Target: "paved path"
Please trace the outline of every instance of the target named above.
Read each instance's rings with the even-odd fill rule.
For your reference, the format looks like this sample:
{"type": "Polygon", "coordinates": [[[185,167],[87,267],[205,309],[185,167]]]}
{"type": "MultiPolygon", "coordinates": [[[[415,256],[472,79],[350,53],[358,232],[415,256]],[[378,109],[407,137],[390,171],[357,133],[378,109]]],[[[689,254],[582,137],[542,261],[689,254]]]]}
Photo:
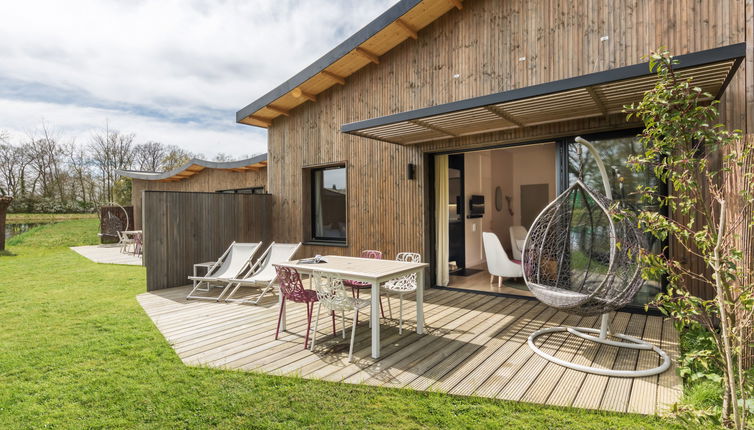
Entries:
{"type": "Polygon", "coordinates": [[[95,245],[91,246],[85,246],[71,247],[71,249],[83,256],[96,263],[118,264],[129,265],[142,265],[142,258],[134,255],[121,253],[121,249],[119,245],[95,245]]]}

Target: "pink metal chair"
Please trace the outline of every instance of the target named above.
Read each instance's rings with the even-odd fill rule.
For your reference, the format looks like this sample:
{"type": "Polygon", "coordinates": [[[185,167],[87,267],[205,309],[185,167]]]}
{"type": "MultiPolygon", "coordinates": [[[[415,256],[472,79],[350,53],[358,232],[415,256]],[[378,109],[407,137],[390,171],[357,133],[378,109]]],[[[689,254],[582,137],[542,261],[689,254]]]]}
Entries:
{"type": "Polygon", "coordinates": [[[143,252],[143,238],[142,233],[135,233],[133,238],[134,242],[134,255],[139,256],[141,256],[143,252]]]}
{"type": "MultiPolygon", "coordinates": [[[[305,349],[307,349],[311,328],[311,323],[313,311],[313,306],[318,300],[316,291],[304,288],[298,271],[292,268],[282,266],[274,265],[277,274],[280,287],[281,301],[275,337],[278,340],[282,316],[285,311],[285,307],[286,301],[291,301],[297,303],[304,303],[307,307],[307,329],[305,337],[305,349]]],[[[332,311],[333,333],[335,335],[335,315],[332,311]]]]}
{"type": "MultiPolygon", "coordinates": [[[[354,298],[359,298],[361,289],[371,289],[371,284],[359,281],[349,280],[343,280],[343,284],[348,287],[352,288],[352,294],[354,298]]],[[[383,255],[381,251],[373,250],[363,250],[360,254],[360,258],[382,259],[383,255]]],[[[384,310],[381,298],[380,299],[380,311],[383,318],[385,318],[384,310]]]]}

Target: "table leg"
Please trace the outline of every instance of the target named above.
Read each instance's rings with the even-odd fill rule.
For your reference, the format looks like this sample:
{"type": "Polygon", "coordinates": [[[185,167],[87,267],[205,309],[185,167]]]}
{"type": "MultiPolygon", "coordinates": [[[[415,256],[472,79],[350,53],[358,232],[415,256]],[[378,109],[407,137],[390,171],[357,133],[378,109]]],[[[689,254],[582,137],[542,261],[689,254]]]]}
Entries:
{"type": "Polygon", "coordinates": [[[423,298],[424,290],[424,270],[422,267],[417,273],[417,279],[416,302],[416,316],[417,324],[416,329],[418,334],[423,334],[424,330],[423,298]]]}
{"type": "MultiPolygon", "coordinates": [[[[197,276],[197,267],[195,264],[193,267],[193,274],[194,278],[198,277],[197,276]]],[[[194,288],[196,288],[197,282],[197,280],[195,279],[193,281],[192,279],[193,287],[194,288]]]]}
{"type": "Polygon", "coordinates": [[[374,280],[371,285],[371,314],[370,312],[372,336],[371,342],[372,358],[378,359],[380,356],[380,321],[379,317],[380,307],[380,295],[379,284],[374,280]]]}

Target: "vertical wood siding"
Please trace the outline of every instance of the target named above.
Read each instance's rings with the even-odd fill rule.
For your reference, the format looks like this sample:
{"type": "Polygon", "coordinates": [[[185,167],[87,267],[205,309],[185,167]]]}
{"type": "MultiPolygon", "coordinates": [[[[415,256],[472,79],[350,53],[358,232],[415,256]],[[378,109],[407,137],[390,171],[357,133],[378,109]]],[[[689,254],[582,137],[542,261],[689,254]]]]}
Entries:
{"type": "Polygon", "coordinates": [[[146,191],[144,195],[144,261],[147,271],[147,290],[150,291],[189,284],[187,277],[192,274],[193,264],[218,259],[232,242],[250,242],[269,241],[270,209],[270,195],[206,193],[146,191]]]}
{"type": "Polygon", "coordinates": [[[164,182],[132,179],[132,203],[135,214],[135,225],[138,230],[142,228],[141,212],[142,202],[142,194],[144,190],[161,191],[204,192],[213,192],[225,189],[256,187],[267,187],[267,181],[266,168],[237,172],[226,170],[206,168],[206,169],[186,179],[172,182],[164,182]]]}

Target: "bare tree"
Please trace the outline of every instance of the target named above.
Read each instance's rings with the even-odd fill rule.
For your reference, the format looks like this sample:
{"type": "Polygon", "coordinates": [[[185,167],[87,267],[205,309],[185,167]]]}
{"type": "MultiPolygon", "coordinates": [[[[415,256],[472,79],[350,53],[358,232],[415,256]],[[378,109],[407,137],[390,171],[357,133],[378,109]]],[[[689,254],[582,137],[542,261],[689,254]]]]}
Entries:
{"type": "Polygon", "coordinates": [[[195,155],[175,145],[166,145],[167,154],[163,159],[162,170],[167,171],[178,167],[188,162],[195,155]]]}
{"type": "Polygon", "coordinates": [[[79,199],[84,203],[88,202],[87,195],[90,201],[95,200],[95,182],[92,177],[91,170],[92,161],[85,148],[73,141],[64,146],[64,152],[66,156],[68,169],[70,170],[73,179],[72,194],[72,199],[79,199]]]}
{"type": "Polygon", "coordinates": [[[99,132],[93,134],[88,148],[91,154],[93,165],[99,170],[103,196],[106,200],[110,201],[114,200],[113,187],[116,177],[115,170],[122,169],[129,169],[133,163],[134,155],[133,144],[134,138],[134,134],[123,134],[118,131],[112,131],[107,129],[103,132],[99,132]]]}
{"type": "Polygon", "coordinates": [[[143,171],[156,172],[162,170],[164,160],[168,154],[168,148],[164,145],[158,142],[153,141],[149,141],[145,143],[136,145],[134,148],[134,167],[138,170],[143,171]]]}

